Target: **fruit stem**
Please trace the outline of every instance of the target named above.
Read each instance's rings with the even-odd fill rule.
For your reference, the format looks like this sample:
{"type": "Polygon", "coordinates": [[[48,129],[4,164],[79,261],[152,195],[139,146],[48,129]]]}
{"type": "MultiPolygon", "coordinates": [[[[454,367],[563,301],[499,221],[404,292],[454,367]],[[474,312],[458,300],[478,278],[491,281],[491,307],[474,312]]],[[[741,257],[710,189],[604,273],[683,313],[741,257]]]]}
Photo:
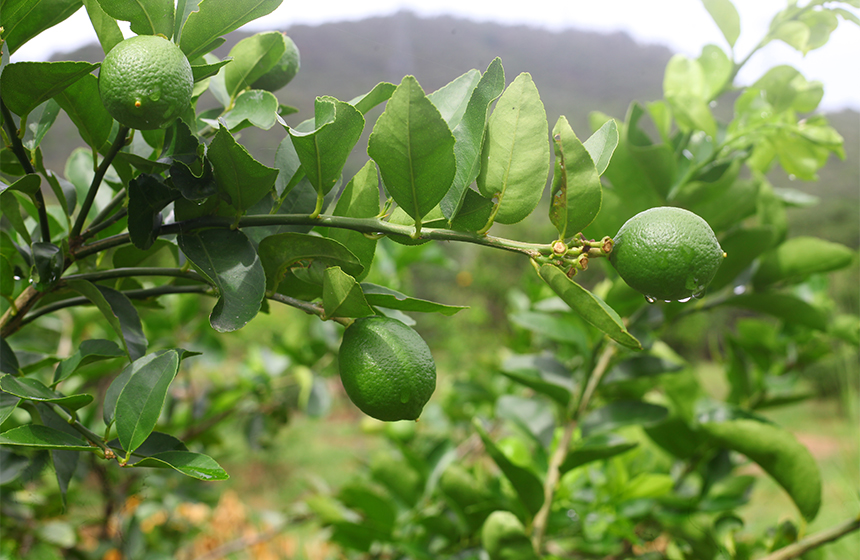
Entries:
{"type": "Polygon", "coordinates": [[[104,159],[98,167],[95,173],[85,199],[81,207],[79,214],[69,235],[69,240],[74,240],[78,238],[82,230],[88,214],[95,200],[99,188],[105,175],[113,160],[125,144],[130,129],[126,126],[120,126],[116,136],[104,159]]]}

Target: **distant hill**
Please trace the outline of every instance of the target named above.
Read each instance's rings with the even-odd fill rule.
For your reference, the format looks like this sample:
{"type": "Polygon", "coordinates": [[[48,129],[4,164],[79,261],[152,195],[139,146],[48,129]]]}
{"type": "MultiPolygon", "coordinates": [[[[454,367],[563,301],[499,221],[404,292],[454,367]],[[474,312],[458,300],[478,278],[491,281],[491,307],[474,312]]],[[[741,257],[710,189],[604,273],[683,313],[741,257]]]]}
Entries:
{"type": "MultiPolygon", "coordinates": [[[[427,93],[434,90],[474,67],[483,71],[496,55],[502,58],[508,83],[522,71],[530,72],[540,92],[552,127],[559,115],[565,114],[580,137],[589,136],[587,116],[593,109],[623,118],[631,100],[650,101],[662,97],[663,70],[672,53],[667,47],[639,44],[624,33],[603,34],[574,30],[556,32],[530,27],[482,23],[449,17],[421,18],[406,11],[391,16],[313,26],[299,25],[286,29],[301,51],[301,70],[295,80],[277,94],[282,103],[296,106],[300,112],[287,118],[291,125],[312,116],[314,97],[328,94],[346,101],[369,90],[380,81],[398,82],[406,74],[415,75],[427,93]]],[[[860,246],[860,113],[848,110],[830,116],[832,124],[846,138],[846,161],[833,161],[820,173],[821,180],[814,183],[790,182],[780,170],[771,174],[776,186],[796,188],[823,198],[821,207],[791,211],[796,227],[792,234],[818,234],[855,247],[860,246]]],[[[251,129],[242,130],[243,141],[260,160],[271,166],[276,148],[285,132],[278,126],[267,132],[251,129]]],[[[51,168],[62,169],[65,156],[75,147],[56,138],[45,145],[45,155],[53,156],[57,149],[63,159],[46,161],[51,168]]],[[[102,50],[96,45],[55,58],[98,61],[102,58],[102,50]]],[[[224,58],[233,44],[248,34],[233,33],[215,54],[224,58]]],[[[358,149],[347,167],[347,175],[367,159],[358,149]]],[[[730,103],[724,102],[715,111],[730,114],[730,103]]],[[[55,126],[70,126],[67,120],[55,126]]]]}

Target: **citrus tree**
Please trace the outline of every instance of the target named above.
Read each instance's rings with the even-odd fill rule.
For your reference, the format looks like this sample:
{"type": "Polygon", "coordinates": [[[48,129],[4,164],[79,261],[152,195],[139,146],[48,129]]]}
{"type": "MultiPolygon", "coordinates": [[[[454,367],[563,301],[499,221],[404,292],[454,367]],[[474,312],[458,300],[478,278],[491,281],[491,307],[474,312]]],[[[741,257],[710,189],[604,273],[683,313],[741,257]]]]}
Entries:
{"type": "MultiPolygon", "coordinates": [[[[821,278],[856,261],[855,251],[823,239],[789,234],[785,208],[806,201],[796,192],[772,188],[765,174],[777,165],[798,179],[812,180],[831,154],[842,155],[842,139],[816,110],[823,88],[789,66],[774,67],[750,85],[735,82],[748,57],[736,58],[739,18],[730,0],[703,1],[729,47],[707,45],[698,59],[676,54],[666,68],[663,100],[633,104],[624,118],[592,113],[592,132],[579,138],[563,115],[550,127],[537,87],[528,72],[508,79],[499,58],[427,94],[413,75],[396,84],[383,82],[349,100],[318,96],[313,115],[291,127],[284,118],[296,111],[274,95],[300,68],[297,46],[280,32],[261,32],[237,43],[223,61],[211,54],[231,31],[276,9],[281,0],[84,1],[105,55],[103,62],[9,62],[9,55],[80,8],[81,2],[64,0],[33,10],[25,0],[2,0],[0,99],[3,127],[0,260],[2,290],[0,412],[4,491],[48,483],[57,490],[51,508],[14,501],[17,515],[4,517],[4,553],[23,556],[52,542],[32,524],[57,512],[78,480],[83,457],[108,477],[161,468],[205,482],[229,477],[199,436],[248,403],[264,415],[324,398],[311,371],[296,403],[273,406],[256,382],[236,381],[198,415],[173,414],[183,362],[199,358],[207,337],[194,320],[197,302],[207,302],[209,332],[236,332],[272,306],[288,305],[317,318],[327,330],[306,332],[294,354],[313,364],[326,354],[335,362],[348,397],[365,413],[381,420],[418,419],[438,428],[420,437],[393,431],[391,453],[370,466],[368,479],[308,499],[309,510],[347,554],[392,558],[714,558],[795,558],[858,528],[858,519],[805,536],[821,505],[821,479],[814,457],[790,433],[762,417],[758,411],[805,398],[797,382],[803,367],[858,345],[858,317],[835,312],[821,278]],[[421,415],[436,386],[436,366],[409,313],[455,314],[461,307],[406,295],[392,288],[374,264],[379,252],[419,253],[433,240],[468,244],[519,254],[533,265],[536,280],[512,307],[509,320],[527,333],[487,375],[466,375],[428,419],[421,415]],[[724,337],[728,396],[715,400],[700,386],[691,363],[660,338],[678,319],[733,308],[741,318],[724,337]],[[736,472],[750,460],[783,487],[799,516],[773,534],[745,536],[735,509],[744,504],[754,478],[736,472]],[[73,151],[62,174],[45,167],[41,146],[60,110],[68,115],[87,148],[73,151]],[[492,234],[494,224],[518,224],[540,207],[544,198],[557,236],[527,241],[492,234]],[[272,167],[256,160],[238,140],[244,128],[284,129],[272,167]],[[352,176],[342,177],[347,158],[357,149],[370,159],[352,176]],[[714,117],[716,103],[733,107],[728,122],[714,117]],[[124,40],[116,21],[128,21],[135,36],[124,40]],[[215,108],[197,107],[204,93],[218,101],[215,108]],[[356,147],[366,126],[372,129],[366,146],[356,147]],[[373,123],[367,115],[379,105],[385,108],[373,123]],[[55,480],[40,476],[51,465],[55,480]]],[[[857,23],[855,1],[788,3],[754,51],[778,39],[805,53],[824,45],[841,20],[857,23]]],[[[154,554],[172,554],[171,543],[149,542],[154,554]]]]}

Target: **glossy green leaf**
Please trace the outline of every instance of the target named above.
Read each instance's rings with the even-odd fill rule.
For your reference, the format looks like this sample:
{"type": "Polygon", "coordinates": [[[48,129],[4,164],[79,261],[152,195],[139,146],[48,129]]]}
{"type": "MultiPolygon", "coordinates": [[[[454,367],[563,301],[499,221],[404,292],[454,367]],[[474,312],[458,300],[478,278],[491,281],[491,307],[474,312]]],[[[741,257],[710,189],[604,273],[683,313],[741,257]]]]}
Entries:
{"type": "Polygon", "coordinates": [[[428,99],[434,104],[452,131],[457,127],[465,112],[471,96],[481,77],[479,70],[472,69],[463,74],[436,91],[427,95],[428,99]]]}
{"type": "Polygon", "coordinates": [[[303,131],[291,128],[289,132],[292,143],[306,176],[316,190],[320,201],[340,179],[342,171],[348,157],[361,135],[365,122],[363,115],[354,106],[331,97],[320,97],[315,101],[315,117],[313,130],[303,131]]]}
{"type": "Polygon", "coordinates": [[[737,228],[720,240],[720,245],[727,256],[722,261],[716,275],[709,286],[709,291],[716,291],[730,284],[737,276],[751,265],[757,257],[771,246],[772,230],[768,227],[752,227],[748,228],[737,228]]]}
{"type": "MultiPolygon", "coordinates": [[[[642,106],[634,102],[630,107],[627,117],[627,121],[622,129],[622,138],[626,148],[626,152],[633,161],[625,163],[623,155],[618,164],[630,167],[631,163],[633,168],[625,171],[635,173],[640,176],[635,183],[644,183],[648,186],[660,197],[656,200],[662,201],[668,196],[675,181],[677,173],[677,165],[673,149],[664,143],[654,144],[640,126],[640,120],[646,113],[642,106]]],[[[614,186],[619,184],[617,180],[610,178],[614,186]]],[[[631,186],[620,186],[619,189],[628,190],[631,186]]],[[[642,198],[641,194],[636,198],[642,198]]]]}
{"type": "Polygon", "coordinates": [[[147,340],[143,332],[139,316],[131,301],[120,292],[108,287],[94,284],[84,280],[69,280],[67,285],[91,301],[100,310],[114,330],[123,342],[123,345],[132,362],[145,354],[147,345],[147,340]]]}
{"type": "MultiPolygon", "coordinates": [[[[564,239],[574,235],[590,224],[599,212],[602,200],[602,186],[599,173],[587,149],[576,136],[565,117],[561,116],[552,131],[555,156],[555,164],[552,185],[549,215],[550,220],[559,232],[559,238],[564,239]]],[[[608,121],[613,127],[615,121],[608,121]]]]}
{"type": "Polygon", "coordinates": [[[800,112],[810,112],[816,109],[823,96],[823,85],[816,81],[810,82],[794,67],[787,65],[779,65],[770,69],[752,85],[752,88],[760,90],[764,93],[765,100],[772,106],[774,111],[781,112],[791,108],[800,112]]]}
{"type": "Polygon", "coordinates": [[[17,196],[24,196],[9,189],[0,192],[0,211],[10,224],[15,231],[27,244],[31,244],[32,241],[29,230],[26,225],[22,214],[17,196]]]}
{"type": "Polygon", "coordinates": [[[564,272],[552,265],[542,265],[539,271],[541,277],[565,303],[578,313],[585,320],[624,346],[638,350],[642,348],[638,340],[629,333],[617,313],[597,296],[568,278],[564,272]]]}
{"type": "Polygon", "coordinates": [[[638,443],[627,440],[615,434],[606,433],[592,436],[575,443],[568,452],[567,456],[559,468],[560,472],[564,473],[578,467],[595,461],[602,460],[624,453],[636,447],[638,443]]]}
{"type": "Polygon", "coordinates": [[[816,308],[802,300],[791,295],[779,293],[756,293],[745,295],[736,296],[726,300],[725,304],[736,306],[768,314],[788,322],[803,325],[816,330],[824,331],[828,328],[825,315],[816,308]]]}
{"type": "MultiPolygon", "coordinates": [[[[65,508],[66,500],[69,485],[76,471],[80,457],[80,451],[53,449],[50,453],[60,493],[61,501],[65,508]]],[[[35,405],[36,410],[43,425],[49,428],[57,430],[77,439],[81,435],[71,426],[66,418],[62,417],[52,408],[46,404],[39,403],[35,405]]]]}
{"type": "Polygon", "coordinates": [[[31,245],[32,252],[33,264],[31,275],[31,279],[34,283],[35,288],[40,291],[46,291],[51,289],[57,282],[61,276],[64,269],[64,256],[61,248],[51,243],[38,242],[31,245]]]}
{"type": "Polygon", "coordinates": [[[189,477],[207,481],[227,480],[229,476],[215,460],[206,455],[190,451],[174,450],[154,454],[135,463],[134,467],[148,467],[171,468],[189,477]]]}
{"type": "Polygon", "coordinates": [[[504,361],[500,370],[503,375],[552,399],[561,405],[566,407],[569,403],[574,387],[570,372],[559,362],[551,356],[545,355],[514,355],[504,361]]]}
{"type": "Polygon", "coordinates": [[[16,375],[21,375],[20,366],[15,352],[8,343],[5,338],[0,338],[0,372],[16,375]]]}
{"type": "Polygon", "coordinates": [[[231,99],[235,99],[237,95],[273,67],[285,52],[286,42],[283,33],[275,31],[269,31],[256,34],[241,40],[231,48],[229,55],[234,61],[226,67],[224,73],[224,81],[227,92],[231,99]]]}
{"type": "Polygon", "coordinates": [[[22,143],[28,150],[33,151],[40,146],[42,140],[55,121],[56,118],[59,113],[60,107],[54,99],[49,99],[31,111],[27,118],[26,127],[22,143]]]}
{"type": "MultiPolygon", "coordinates": [[[[457,216],[469,191],[468,187],[479,175],[481,161],[480,156],[485,136],[486,125],[491,103],[500,96],[504,89],[504,72],[500,59],[496,58],[490,64],[472,91],[462,117],[453,129],[456,142],[454,148],[457,163],[457,167],[453,184],[440,203],[444,216],[450,221],[457,216]]],[[[486,215],[482,223],[473,228],[465,228],[475,232],[486,224],[490,214],[486,215]]]]}
{"type": "MultiPolygon", "coordinates": [[[[147,457],[167,451],[188,451],[186,445],[174,436],[161,432],[153,431],[147,438],[132,454],[134,457],[147,457]]],[[[124,453],[118,438],[108,441],[107,445],[116,451],[124,453]]]]}
{"type": "Polygon", "coordinates": [[[179,370],[180,356],[176,350],[159,351],[155,356],[140,367],[133,368],[117,398],[115,408],[115,419],[117,434],[123,449],[127,452],[132,452],[144,442],[155,427],[164,404],[169,386],[179,370]]]}
{"type": "Polygon", "coordinates": [[[477,186],[483,196],[497,199],[497,209],[494,220],[500,223],[507,224],[519,222],[531,213],[539,202],[546,185],[550,165],[549,156],[548,127],[545,110],[534,82],[528,73],[521,73],[507,88],[498,101],[488,121],[488,129],[481,156],[481,170],[477,177],[477,186]]]}
{"type": "Polygon", "coordinates": [[[287,232],[267,237],[260,242],[258,249],[266,280],[266,290],[275,291],[288,269],[299,263],[306,267],[311,262],[318,260],[329,266],[339,266],[348,274],[352,276],[358,275],[363,271],[363,267],[356,256],[343,245],[333,239],[293,232],[287,232]]]}
{"type": "Polygon", "coordinates": [[[796,20],[789,20],[781,23],[775,29],[771,31],[771,36],[775,39],[781,40],[795,49],[805,54],[808,50],[808,46],[811,33],[809,28],[804,22],[796,20]]]}
{"type": "Polygon", "coordinates": [[[87,394],[80,394],[67,396],[52,390],[36,379],[27,377],[16,377],[4,373],[0,378],[0,390],[24,399],[36,402],[45,402],[58,404],[74,410],[84,407],[94,400],[94,396],[87,394]]]}
{"type": "Polygon", "coordinates": [[[652,355],[635,355],[623,360],[612,366],[603,378],[602,383],[606,384],[623,382],[637,379],[643,377],[648,377],[660,375],[666,373],[671,373],[679,371],[683,369],[683,365],[652,355]]]}
{"type": "Polygon", "coordinates": [[[582,350],[588,347],[588,329],[578,315],[567,313],[561,314],[539,311],[526,310],[509,314],[509,319],[514,324],[530,331],[538,336],[559,342],[571,344],[582,350]]]}
{"type": "Polygon", "coordinates": [[[453,315],[459,311],[469,307],[443,304],[418,298],[411,297],[386,287],[368,283],[362,283],[361,286],[368,303],[373,306],[412,312],[434,312],[449,316],[453,315]]]}
{"type": "MultiPolygon", "coordinates": [[[[206,64],[191,64],[193,78],[195,83],[195,84],[218,74],[221,68],[232,62],[232,59],[226,57],[226,59],[206,64]]],[[[215,55],[205,55],[207,56],[213,56],[215,55]]]]}
{"type": "Polygon", "coordinates": [[[124,37],[115,19],[106,13],[98,0],[82,0],[91,23],[105,54],[109,52],[113,47],[124,39],[124,37]]]}
{"type": "Polygon", "coordinates": [[[417,80],[411,76],[405,76],[391,96],[382,115],[378,118],[368,141],[368,155],[377,163],[387,191],[398,205],[418,224],[443,198],[452,184],[456,170],[456,161],[454,151],[455,139],[439,111],[426,96],[417,80]]]}
{"type": "Polygon", "coordinates": [[[23,193],[31,196],[38,192],[41,184],[41,177],[37,174],[30,173],[23,176],[8,186],[4,185],[0,186],[0,192],[5,192],[6,190],[22,192],[23,193]]]}
{"type": "Polygon", "coordinates": [[[128,230],[130,238],[135,247],[144,251],[150,248],[158,237],[158,231],[162,224],[162,211],[170,203],[180,197],[178,192],[164,184],[162,179],[159,175],[141,174],[128,183],[128,230]]]}
{"type": "Polygon", "coordinates": [[[719,444],[729,449],[743,454],[756,463],[784,488],[806,520],[813,520],[820,509],[822,486],[820,472],[815,460],[807,448],[797,441],[792,434],[774,425],[748,419],[736,419],[724,422],[700,424],[700,428],[719,444]]]}
{"type": "Polygon", "coordinates": [[[0,391],[0,425],[2,425],[11,415],[17,407],[21,400],[19,397],[0,391]]]}
{"type": "Polygon", "coordinates": [[[12,429],[0,434],[0,445],[18,446],[42,449],[56,449],[74,451],[94,451],[96,448],[87,444],[84,440],[61,431],[41,425],[29,424],[12,429]]]}
{"type": "Polygon", "coordinates": [[[159,34],[163,35],[168,39],[172,37],[174,29],[174,0],[137,0],[131,2],[127,0],[97,0],[106,14],[118,20],[130,22],[130,30],[139,35],[154,35],[159,34]]]}
{"type": "Polygon", "coordinates": [[[202,0],[197,6],[197,10],[189,13],[181,31],[179,45],[190,61],[211,51],[223,42],[219,38],[254,20],[272,12],[280,5],[282,0],[250,0],[239,2],[232,0],[202,0]]]}
{"type": "Polygon", "coordinates": [[[798,281],[809,275],[828,272],[849,266],[856,258],[856,252],[843,245],[814,237],[800,236],[786,240],[774,249],[762,255],[759,261],[759,266],[753,278],[753,283],[756,289],[760,289],[766,286],[779,282],[786,282],[798,281]]]}
{"type": "Polygon", "coordinates": [[[0,77],[0,88],[3,92],[3,101],[12,112],[20,116],[25,116],[42,103],[53,97],[95,69],[99,65],[86,62],[17,62],[6,65],[0,77]]]}
{"type": "Polygon", "coordinates": [[[179,234],[177,240],[179,247],[196,268],[218,291],[218,300],[210,315],[210,324],[217,332],[230,332],[242,328],[259,312],[266,288],[266,276],[259,256],[247,236],[239,230],[225,229],[208,229],[179,234]]]}
{"type": "Polygon", "coordinates": [[[263,130],[268,130],[277,123],[278,108],[279,106],[277,98],[270,92],[262,90],[249,90],[240,93],[232,109],[222,117],[224,123],[231,132],[235,132],[249,126],[254,126],[263,130]]]}
{"type": "Polygon", "coordinates": [[[54,373],[52,386],[54,386],[67,378],[81,368],[92,363],[113,358],[123,357],[126,353],[115,342],[102,339],[88,339],[82,341],[76,352],[66,359],[59,363],[54,373]]]}
{"type": "Polygon", "coordinates": [[[608,167],[619,141],[619,137],[617,125],[614,119],[611,119],[606,122],[583,143],[590,156],[599,175],[603,175],[608,167]]]}
{"type": "Polygon", "coordinates": [[[733,3],[729,0],[702,0],[703,4],[719,28],[721,32],[731,47],[733,48],[740,34],[740,17],[733,3]]]}
{"type": "MultiPolygon", "coordinates": [[[[358,218],[375,218],[380,212],[379,180],[374,162],[368,161],[349,182],[340,195],[332,215],[358,218]]],[[[364,269],[361,273],[354,277],[360,282],[368,274],[375,255],[377,240],[366,236],[362,233],[343,228],[330,228],[326,235],[349,249],[358,259],[364,269]]]]}
{"type": "Polygon", "coordinates": [[[81,0],[5,0],[2,5],[2,25],[4,29],[3,38],[8,46],[10,54],[15,52],[20,46],[47,29],[65,20],[80,8],[82,4],[81,0]]]}
{"type": "Polygon", "coordinates": [[[708,45],[704,46],[698,61],[703,70],[705,83],[705,90],[704,95],[705,99],[714,99],[723,89],[727,82],[731,78],[734,67],[734,64],[727,54],[720,48],[715,45],[708,45]]]}
{"type": "Polygon", "coordinates": [[[587,414],[581,421],[580,426],[584,437],[605,433],[630,425],[639,425],[645,427],[655,425],[663,421],[668,415],[669,411],[664,407],[654,404],[638,401],[614,401],[587,414]]]}
{"type": "Polygon", "coordinates": [[[212,141],[207,151],[207,155],[213,166],[214,176],[220,192],[224,193],[229,199],[230,204],[241,213],[251,207],[272,191],[279,170],[265,166],[252,157],[245,147],[237,143],[227,128],[221,126],[212,141]]]}
{"type": "Polygon", "coordinates": [[[352,99],[348,102],[365,115],[374,107],[388,100],[396,89],[396,85],[386,82],[381,82],[377,84],[367,93],[352,99]]]}
{"type": "Polygon", "coordinates": [[[478,419],[474,419],[473,425],[480,437],[487,452],[511,484],[525,507],[533,514],[537,513],[544,501],[543,490],[543,485],[539,477],[532,471],[514,463],[501,451],[483,427],[478,419]]]}
{"type": "Polygon", "coordinates": [[[345,273],[340,267],[334,266],[326,269],[323,281],[323,290],[322,294],[323,306],[326,317],[365,317],[374,315],[375,313],[366,300],[361,287],[352,276],[345,273]]]}

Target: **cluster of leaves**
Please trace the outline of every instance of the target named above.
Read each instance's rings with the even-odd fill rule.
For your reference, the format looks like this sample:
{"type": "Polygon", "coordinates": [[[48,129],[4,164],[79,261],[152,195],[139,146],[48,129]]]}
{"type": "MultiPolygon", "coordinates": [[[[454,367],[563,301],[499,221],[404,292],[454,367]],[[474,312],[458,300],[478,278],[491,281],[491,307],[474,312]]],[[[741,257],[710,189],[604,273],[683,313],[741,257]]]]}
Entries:
{"type": "MultiPolygon", "coordinates": [[[[215,297],[208,324],[218,333],[240,330],[275,301],[344,325],[361,316],[429,312],[452,314],[461,308],[407,296],[369,279],[382,236],[407,246],[445,239],[516,252],[530,259],[551,296],[512,316],[512,321],[572,347],[554,349],[556,357],[522,355],[499,371],[540,396],[499,398],[490,403],[499,419],[519,425],[521,436],[498,442],[494,425],[470,427],[501,473],[443,469],[457,456],[449,436],[427,449],[400,449],[416,473],[391,493],[401,498],[414,523],[402,524],[390,499],[359,486],[342,490],[337,507],[318,503],[319,516],[336,527],[335,541],[363,551],[385,542],[414,557],[476,545],[475,534],[491,510],[510,511],[524,523],[538,552],[551,537],[558,546],[603,553],[636,541],[641,521],[680,528],[666,519],[700,513],[729,515],[747,487],[731,478],[732,451],[746,454],[784,487],[806,519],[814,518],[821,501],[815,462],[790,435],[756,416],[755,409],[800,397],[780,392],[793,372],[829,351],[832,340],[857,345],[858,317],[836,316],[807,293],[805,278],[851,265],[854,252],[825,240],[788,236],[785,208],[800,198],[771,187],[763,175],[775,162],[799,178],[810,179],[831,153],[841,154],[841,139],[822,116],[802,117],[816,108],[823,90],[790,67],[776,67],[737,96],[733,121],[719,123],[710,104],[732,88],[740,62],[713,44],[697,59],[675,56],[666,70],[663,101],[632,105],[625,120],[593,114],[594,133],[582,143],[562,115],[551,130],[536,85],[526,72],[507,83],[500,59],[427,95],[412,75],[397,84],[384,83],[349,101],[319,96],[312,117],[291,128],[282,118],[294,111],[269,91],[249,89],[285,52],[280,33],[260,33],[238,43],[224,61],[210,55],[227,33],[276,9],[281,0],[143,1],[133,7],[113,0],[84,2],[105,53],[122,39],[116,20],[130,21],[132,32],[172,37],[192,63],[195,82],[192,104],[164,130],[133,132],[113,121],[99,101],[96,64],[85,62],[9,62],[9,54],[78,9],[79,1],[60,1],[61,9],[32,13],[13,0],[3,3],[0,87],[4,147],[0,155],[2,187],[0,362],[0,452],[15,468],[3,482],[18,488],[51,463],[64,500],[82,454],[113,461],[122,468],[168,468],[200,480],[224,480],[228,475],[211,456],[189,448],[169,415],[170,391],[185,359],[199,355],[193,341],[180,347],[181,314],[165,327],[146,309],[184,298],[215,297]],[[728,255],[707,297],[693,305],[650,306],[613,274],[592,291],[571,278],[611,250],[610,234],[639,210],[667,204],[685,207],[707,219],[728,255]],[[739,324],[737,337],[729,337],[731,394],[726,404],[703,399],[686,363],[659,343],[660,329],[679,316],[729,305],[773,317],[739,324]],[[71,118],[87,148],[72,152],[63,177],[44,167],[40,145],[61,109],[71,118]],[[549,218],[559,237],[541,244],[489,236],[493,223],[515,224],[534,213],[551,175],[549,218]],[[625,440],[614,432],[636,425],[687,468],[680,477],[666,464],[630,464],[620,455],[647,440],[625,440]],[[285,127],[272,168],[257,160],[237,141],[239,130],[285,127]],[[74,349],[60,351],[56,335],[36,344],[18,333],[22,327],[51,333],[53,316],[72,308],[74,349]],[[367,124],[368,111],[384,103],[365,148],[370,161],[343,185],[342,169],[367,124]],[[415,513],[437,489],[449,498],[430,517],[415,513]],[[462,493],[472,475],[486,482],[476,496],[462,493]],[[208,90],[220,106],[198,110],[198,99],[208,90]],[[593,512],[585,495],[606,495],[593,512]],[[645,119],[650,118],[660,138],[646,134],[645,119]],[[56,202],[47,204],[42,185],[46,182],[56,202]],[[603,471],[591,468],[617,454],[603,471]],[[461,490],[443,489],[450,478],[461,490]]],[[[851,11],[814,2],[782,11],[762,44],[779,38],[803,50],[823,45],[838,18],[857,20],[851,11]]],[[[732,47],[737,37],[736,11],[729,0],[704,2],[732,47]]],[[[298,402],[323,409],[324,392],[311,376],[303,379],[298,402]]],[[[243,385],[192,421],[203,422],[236,408],[243,385]]],[[[702,538],[678,539],[679,557],[707,558],[702,538]]]]}

